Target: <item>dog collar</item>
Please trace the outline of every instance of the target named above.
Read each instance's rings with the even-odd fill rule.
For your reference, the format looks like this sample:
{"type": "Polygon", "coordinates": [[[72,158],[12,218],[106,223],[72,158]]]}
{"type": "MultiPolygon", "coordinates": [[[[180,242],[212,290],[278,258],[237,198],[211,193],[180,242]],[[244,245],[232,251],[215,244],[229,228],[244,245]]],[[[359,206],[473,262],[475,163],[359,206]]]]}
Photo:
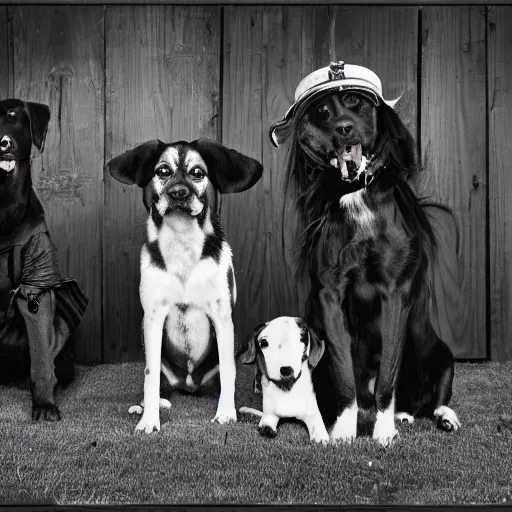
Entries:
{"type": "Polygon", "coordinates": [[[272,144],[276,147],[283,144],[289,136],[294,120],[298,120],[312,101],[322,94],[334,90],[342,91],[349,90],[357,90],[368,93],[377,105],[382,102],[393,108],[400,97],[393,100],[384,100],[382,92],[382,84],[378,75],[368,68],[359,65],[347,64],[343,61],[337,61],[327,66],[316,70],[304,77],[299,83],[295,91],[294,102],[285,114],[284,118],[271,126],[269,134],[272,144]]]}

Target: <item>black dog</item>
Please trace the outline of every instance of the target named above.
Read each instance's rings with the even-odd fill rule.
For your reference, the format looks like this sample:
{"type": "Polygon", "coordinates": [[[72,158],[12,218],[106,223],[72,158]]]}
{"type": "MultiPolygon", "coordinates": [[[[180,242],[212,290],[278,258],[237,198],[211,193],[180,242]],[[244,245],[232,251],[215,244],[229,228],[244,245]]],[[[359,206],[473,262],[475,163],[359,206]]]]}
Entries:
{"type": "Polygon", "coordinates": [[[52,243],[45,220],[43,208],[32,187],[30,158],[32,144],[42,152],[50,114],[47,105],[13,99],[0,101],[0,383],[7,384],[30,377],[32,396],[32,416],[34,420],[60,420],[60,413],[55,401],[55,387],[57,383],[66,387],[74,378],[74,366],[68,341],[71,332],[80,322],[88,302],[74,281],[61,279],[56,249],[52,243]]]}
{"type": "Polygon", "coordinates": [[[170,407],[170,402],[160,398],[160,372],[172,387],[192,392],[219,373],[221,388],[217,411],[214,420],[220,423],[236,421],[234,396],[236,375],[232,310],[236,300],[236,289],[231,250],[221,226],[219,217],[212,205],[214,192],[227,193],[241,192],[250,188],[260,179],[263,169],[260,163],[213,140],[199,139],[190,143],[182,141],[170,144],[157,140],[147,142],[112,159],[107,165],[110,174],[123,183],[140,185],[144,191],[144,202],[149,212],[145,242],[141,252],[140,300],[144,310],[143,330],[146,362],[143,407],[133,406],[130,411],[144,414],[135,429],[149,433],[160,428],[159,407],[170,407]]]}
{"type": "Polygon", "coordinates": [[[455,330],[456,314],[444,309],[444,287],[457,289],[457,252],[453,243],[457,238],[457,228],[450,211],[444,207],[419,201],[409,183],[417,171],[413,139],[394,111],[382,98],[380,79],[366,68],[338,63],[314,72],[299,85],[296,95],[298,99],[283,121],[271,127],[271,138],[276,145],[289,135],[294,135],[287,172],[303,225],[299,249],[300,271],[312,281],[305,320],[326,340],[326,356],[319,364],[327,364],[329,371],[316,371],[316,376],[330,375],[330,382],[318,382],[317,396],[326,423],[333,424],[331,439],[350,440],[356,436],[358,408],[377,407],[373,437],[385,446],[396,436],[395,409],[400,419],[411,421],[418,416],[433,416],[441,428],[455,431],[460,425],[457,415],[447,406],[451,396],[455,361],[447,343],[455,330]]]}

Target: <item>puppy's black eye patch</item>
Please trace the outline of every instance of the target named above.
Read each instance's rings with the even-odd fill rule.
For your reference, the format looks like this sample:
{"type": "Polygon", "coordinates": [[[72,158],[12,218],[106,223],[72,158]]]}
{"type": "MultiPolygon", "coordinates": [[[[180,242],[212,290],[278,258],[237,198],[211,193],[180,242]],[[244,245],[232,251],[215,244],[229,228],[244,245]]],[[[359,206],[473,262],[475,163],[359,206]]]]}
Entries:
{"type": "Polygon", "coordinates": [[[173,175],[174,174],[174,170],[169,166],[165,164],[158,166],[155,170],[155,174],[160,177],[165,178],[173,175]]]}
{"type": "Polygon", "coordinates": [[[268,347],[268,343],[267,339],[263,338],[264,339],[260,339],[259,342],[260,348],[262,348],[263,349],[268,347]]]}

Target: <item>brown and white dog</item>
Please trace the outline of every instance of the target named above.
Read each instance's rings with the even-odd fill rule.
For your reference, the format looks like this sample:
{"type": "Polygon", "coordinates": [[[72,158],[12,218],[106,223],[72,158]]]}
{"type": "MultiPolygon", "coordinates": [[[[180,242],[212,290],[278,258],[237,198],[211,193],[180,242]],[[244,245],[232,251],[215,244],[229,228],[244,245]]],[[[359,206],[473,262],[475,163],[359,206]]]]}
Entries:
{"type": "Polygon", "coordinates": [[[232,310],[237,297],[231,251],[221,226],[219,217],[212,206],[213,189],[225,194],[245,191],[252,187],[261,177],[263,169],[259,162],[209,139],[199,139],[190,143],[182,141],[168,144],[158,140],[149,141],[112,159],[107,165],[110,174],[122,183],[135,184],[144,188],[144,202],[149,212],[145,242],[141,251],[140,299],[144,311],[143,330],[146,362],[143,407],[133,406],[129,411],[143,414],[136,428],[147,433],[160,429],[159,406],[170,407],[170,402],[160,398],[160,371],[172,387],[192,392],[219,373],[221,388],[217,411],[213,421],[224,423],[236,420],[234,396],[235,382],[234,332],[232,310]]]}
{"type": "Polygon", "coordinates": [[[312,371],[316,367],[324,352],[324,343],[300,318],[283,316],[257,326],[249,339],[246,352],[241,356],[241,362],[248,364],[256,363],[261,381],[263,397],[263,412],[247,407],[240,408],[240,412],[254,414],[261,417],[258,427],[260,433],[268,437],[276,437],[278,421],[282,418],[295,418],[304,422],[307,426],[311,441],[325,444],[330,440],[319,410],[312,382],[312,371]]]}
{"type": "Polygon", "coordinates": [[[296,100],[283,120],[271,126],[271,139],[276,146],[291,136],[291,150],[287,172],[292,197],[296,200],[302,225],[299,243],[300,274],[311,284],[305,320],[326,341],[326,355],[320,363],[324,368],[314,374],[324,381],[318,396],[321,409],[327,424],[332,424],[331,439],[349,441],[356,437],[358,408],[377,408],[373,438],[387,446],[396,435],[395,416],[412,421],[414,417],[425,416],[434,418],[440,428],[449,431],[461,427],[457,415],[448,405],[452,392],[454,360],[450,346],[457,337],[457,308],[459,293],[458,230],[449,208],[418,199],[412,187],[418,170],[413,139],[393,109],[393,103],[383,100],[380,78],[369,69],[339,62],[311,73],[297,87],[296,100]]]}

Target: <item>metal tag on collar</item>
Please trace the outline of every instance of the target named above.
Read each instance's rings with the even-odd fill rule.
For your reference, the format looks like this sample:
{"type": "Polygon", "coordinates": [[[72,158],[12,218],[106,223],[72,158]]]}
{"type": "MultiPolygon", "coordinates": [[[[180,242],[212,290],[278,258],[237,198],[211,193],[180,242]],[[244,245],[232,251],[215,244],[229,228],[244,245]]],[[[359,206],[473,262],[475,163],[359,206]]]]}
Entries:
{"type": "Polygon", "coordinates": [[[33,314],[36,314],[39,310],[40,305],[39,301],[38,296],[33,296],[30,292],[27,296],[27,301],[28,311],[33,314]]]}
{"type": "Polygon", "coordinates": [[[345,65],[344,61],[339,61],[337,62],[331,62],[330,64],[329,75],[329,79],[332,80],[340,80],[345,79],[344,66],[345,65]]]}

